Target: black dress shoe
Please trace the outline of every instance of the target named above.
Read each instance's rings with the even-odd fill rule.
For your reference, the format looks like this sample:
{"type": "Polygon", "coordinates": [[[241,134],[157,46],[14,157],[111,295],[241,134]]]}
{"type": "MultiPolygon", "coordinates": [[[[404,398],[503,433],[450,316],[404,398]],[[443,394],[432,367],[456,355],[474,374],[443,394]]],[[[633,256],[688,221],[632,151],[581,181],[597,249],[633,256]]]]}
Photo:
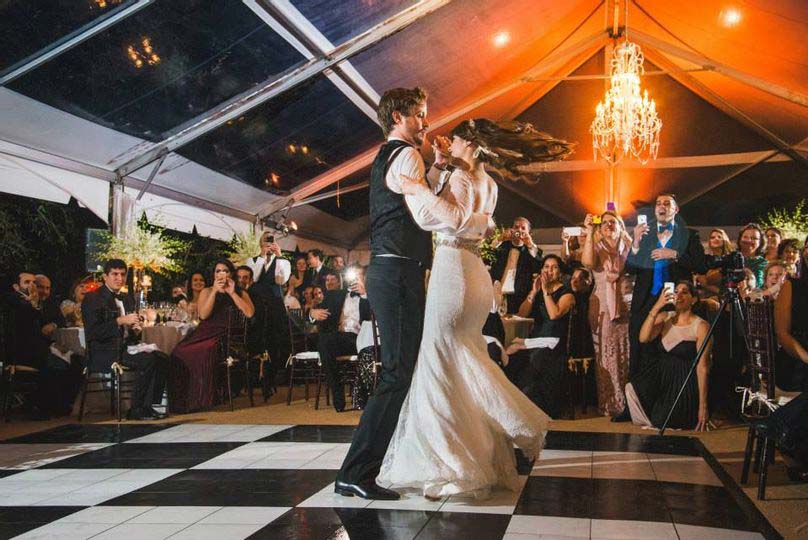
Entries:
{"type": "Polygon", "coordinates": [[[379,486],[374,482],[369,484],[353,484],[340,481],[335,481],[335,493],[341,495],[350,497],[357,496],[365,499],[374,500],[396,500],[400,499],[400,495],[396,492],[379,486]]]}
{"type": "Polygon", "coordinates": [[[624,422],[631,422],[631,414],[627,406],[621,413],[617,415],[612,417],[610,421],[615,423],[624,422]]]}

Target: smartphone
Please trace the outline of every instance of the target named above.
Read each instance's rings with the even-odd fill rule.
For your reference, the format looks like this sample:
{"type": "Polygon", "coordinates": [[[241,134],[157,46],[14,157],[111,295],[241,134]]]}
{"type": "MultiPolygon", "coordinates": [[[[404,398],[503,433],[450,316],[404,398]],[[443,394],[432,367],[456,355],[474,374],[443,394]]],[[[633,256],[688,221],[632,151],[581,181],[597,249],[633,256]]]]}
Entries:
{"type": "Polygon", "coordinates": [[[665,282],[663,288],[663,290],[670,291],[671,293],[675,292],[675,283],[673,282],[665,282]]]}
{"type": "Polygon", "coordinates": [[[592,219],[592,223],[595,225],[600,225],[602,221],[602,219],[600,215],[594,215],[592,219]]]}
{"type": "Polygon", "coordinates": [[[647,224],[647,216],[643,214],[639,214],[637,217],[637,223],[638,225],[647,224]]]}
{"type": "Polygon", "coordinates": [[[571,236],[580,236],[582,233],[582,227],[578,226],[573,226],[575,227],[565,227],[563,228],[563,232],[570,235],[571,236]]]}

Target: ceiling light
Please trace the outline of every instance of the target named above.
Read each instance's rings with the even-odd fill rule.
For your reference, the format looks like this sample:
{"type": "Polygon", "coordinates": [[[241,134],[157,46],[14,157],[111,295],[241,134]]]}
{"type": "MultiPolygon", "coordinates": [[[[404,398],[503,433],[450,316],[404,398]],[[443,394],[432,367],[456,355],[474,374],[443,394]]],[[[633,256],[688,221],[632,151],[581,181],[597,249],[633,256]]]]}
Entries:
{"type": "Polygon", "coordinates": [[[732,28],[736,26],[741,22],[742,16],[741,12],[737,8],[733,7],[728,7],[721,10],[719,14],[719,20],[723,27],[732,28]]]}
{"type": "Polygon", "coordinates": [[[499,48],[503,47],[509,43],[511,38],[509,32],[505,31],[500,31],[493,36],[492,41],[495,47],[499,48]]]}

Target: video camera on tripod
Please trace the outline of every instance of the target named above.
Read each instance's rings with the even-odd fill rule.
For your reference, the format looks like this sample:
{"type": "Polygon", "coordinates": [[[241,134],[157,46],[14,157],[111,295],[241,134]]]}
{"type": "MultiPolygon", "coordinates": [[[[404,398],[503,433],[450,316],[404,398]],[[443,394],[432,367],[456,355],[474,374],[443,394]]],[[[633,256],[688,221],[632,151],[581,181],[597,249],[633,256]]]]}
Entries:
{"type": "Polygon", "coordinates": [[[745,273],[744,266],[745,262],[744,257],[739,251],[735,251],[723,256],[716,256],[708,264],[708,269],[720,269],[722,274],[722,286],[728,289],[737,289],[739,283],[745,279],[745,273]]]}

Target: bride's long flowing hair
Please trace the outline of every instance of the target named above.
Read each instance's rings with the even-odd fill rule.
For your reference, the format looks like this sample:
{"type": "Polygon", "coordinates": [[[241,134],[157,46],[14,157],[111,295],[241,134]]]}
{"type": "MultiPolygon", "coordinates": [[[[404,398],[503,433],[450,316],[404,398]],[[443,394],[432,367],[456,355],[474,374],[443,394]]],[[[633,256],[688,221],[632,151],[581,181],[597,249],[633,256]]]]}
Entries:
{"type": "Polygon", "coordinates": [[[530,123],[514,121],[497,122],[483,118],[465,120],[452,130],[451,134],[478,145],[477,158],[485,164],[487,170],[510,180],[522,179],[535,180],[539,174],[519,169],[531,164],[551,162],[565,159],[572,154],[575,144],[554,137],[538,130],[530,123]]]}

